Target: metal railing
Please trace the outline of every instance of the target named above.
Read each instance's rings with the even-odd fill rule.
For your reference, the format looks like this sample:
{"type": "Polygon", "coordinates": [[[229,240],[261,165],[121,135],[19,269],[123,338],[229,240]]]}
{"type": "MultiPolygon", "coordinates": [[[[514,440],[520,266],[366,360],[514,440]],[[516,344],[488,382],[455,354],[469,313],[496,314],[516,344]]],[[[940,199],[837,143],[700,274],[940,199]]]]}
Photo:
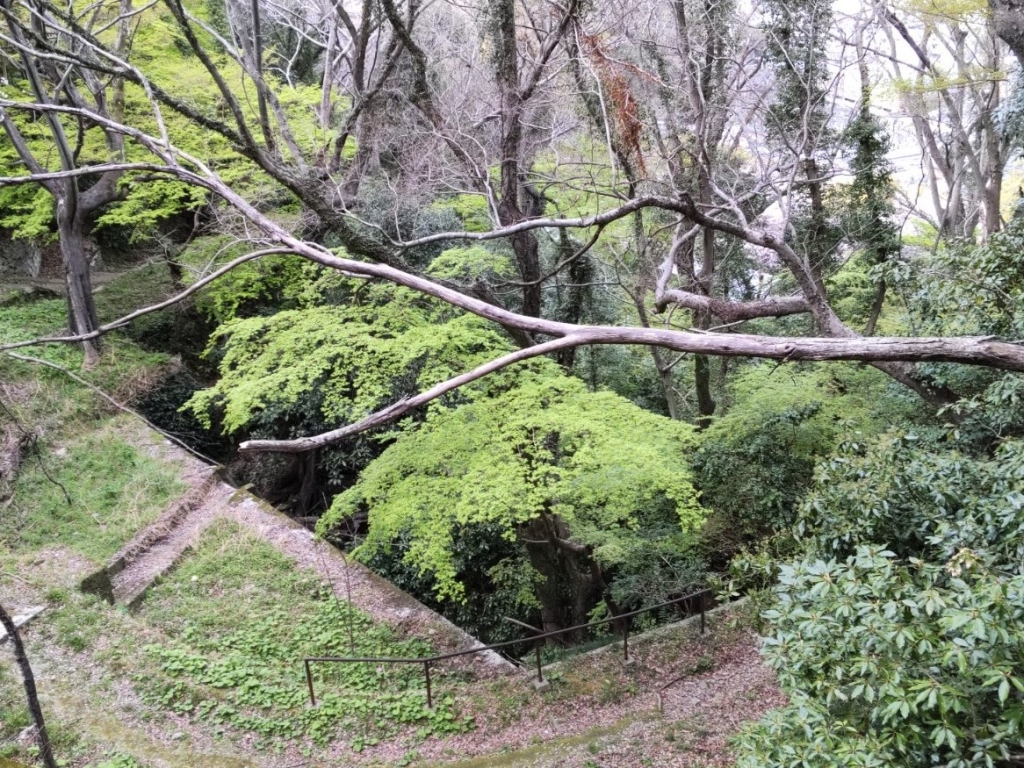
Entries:
{"type": "MultiPolygon", "coordinates": [[[[624,660],[629,662],[629,620],[636,616],[699,598],[700,632],[704,634],[706,626],[705,614],[708,598],[713,592],[709,589],[703,589],[675,599],[604,619],[558,630],[546,632],[516,620],[509,620],[534,632],[534,637],[501,642],[428,657],[408,658],[382,657],[353,657],[321,656],[304,658],[305,672],[311,706],[317,706],[311,668],[312,663],[364,663],[387,664],[423,664],[427,705],[432,709],[432,694],[430,665],[445,660],[508,647],[533,641],[538,683],[544,683],[541,660],[542,641],[548,638],[610,623],[621,624],[624,660]]],[[[692,616],[696,613],[691,610],[688,616],[692,616]]]]}

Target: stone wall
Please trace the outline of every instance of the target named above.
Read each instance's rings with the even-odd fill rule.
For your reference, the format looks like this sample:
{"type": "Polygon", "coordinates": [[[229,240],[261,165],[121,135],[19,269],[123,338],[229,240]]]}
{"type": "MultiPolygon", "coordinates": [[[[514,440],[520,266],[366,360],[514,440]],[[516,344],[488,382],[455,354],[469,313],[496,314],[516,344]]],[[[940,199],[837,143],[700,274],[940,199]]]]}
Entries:
{"type": "Polygon", "coordinates": [[[42,261],[42,251],[34,241],[23,239],[12,239],[5,235],[0,235],[0,279],[13,277],[30,278],[35,278],[39,277],[42,261]]]}

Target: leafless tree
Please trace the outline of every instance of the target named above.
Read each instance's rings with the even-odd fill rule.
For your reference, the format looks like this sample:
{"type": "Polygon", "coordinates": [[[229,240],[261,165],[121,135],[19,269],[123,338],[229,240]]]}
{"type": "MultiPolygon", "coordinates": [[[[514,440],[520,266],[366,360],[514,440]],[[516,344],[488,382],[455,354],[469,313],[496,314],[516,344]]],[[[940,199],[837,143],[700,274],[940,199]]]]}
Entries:
{"type": "MultiPolygon", "coordinates": [[[[69,172],[79,168],[79,156],[91,125],[86,116],[91,112],[120,122],[124,115],[124,86],[120,78],[107,79],[88,66],[77,66],[59,56],[39,55],[39,48],[65,48],[77,59],[87,62],[102,53],[81,41],[69,36],[52,23],[52,14],[45,6],[28,4],[19,7],[8,0],[2,0],[0,8],[8,32],[2,39],[18,58],[34,99],[41,104],[70,103],[81,109],[82,113],[70,133],[56,112],[49,111],[41,113],[53,142],[61,170],[69,172]]],[[[70,174],[39,182],[53,196],[59,245],[66,276],[69,326],[73,333],[85,334],[97,329],[98,321],[92,294],[88,240],[90,218],[101,208],[123,196],[118,184],[122,172],[115,170],[87,177],[70,174]],[[80,184],[86,177],[92,183],[84,190],[80,184]]],[[[86,17],[85,27],[94,31],[113,26],[117,32],[110,53],[122,56],[128,47],[132,8],[130,0],[120,0],[115,20],[109,23],[98,5],[86,17]]],[[[9,111],[0,110],[0,122],[8,139],[29,173],[40,175],[46,170],[46,160],[34,153],[9,111]]],[[[124,136],[115,130],[103,133],[110,159],[124,161],[124,136]]],[[[98,338],[83,342],[86,366],[95,365],[98,354],[98,338]]]]}
{"type": "MultiPolygon", "coordinates": [[[[0,183],[66,184],[85,175],[143,174],[194,183],[250,223],[254,252],[286,251],[347,274],[389,280],[501,324],[521,346],[515,351],[351,426],[294,441],[252,441],[247,450],[308,450],[367,428],[518,360],[589,345],[636,344],[688,354],[765,357],[780,360],[864,360],[940,407],[956,397],[921,374],[916,361],[950,361],[1024,370],[1024,351],[1017,344],[986,338],[863,338],[834,312],[823,278],[820,255],[793,245],[789,202],[797,188],[825,183],[823,172],[808,165],[814,133],[770,152],[757,144],[772,86],[756,31],[728,39],[722,30],[753,24],[734,17],[718,26],[712,5],[646,5],[652,36],[631,38],[612,25],[635,9],[586,12],[576,3],[487,2],[482,25],[460,7],[384,0],[354,8],[312,8],[290,22],[323,48],[320,121],[337,127],[326,144],[312,148],[298,139],[280,97],[288,85],[265,68],[260,43],[262,4],[232,7],[227,37],[191,15],[181,0],[164,0],[183,41],[204,68],[222,103],[219,112],[204,111],[165,83],[155,82],[127,53],[107,44],[63,9],[12,2],[6,17],[29,61],[57,61],[83,78],[118,78],[146,96],[156,117],[168,109],[229,140],[236,150],[303,201],[311,221],[305,233],[288,231],[226,184],[206,160],[177,148],[165,131],[147,133],[98,105],[70,100],[0,98],[1,109],[87,123],[151,153],[152,163],[109,163],[88,169],[29,167],[29,176],[0,179],[0,183]],[[638,326],[593,325],[544,317],[544,288],[592,248],[611,259],[623,246],[644,254],[633,289],[638,312],[679,307],[695,312],[693,327],[683,331],[650,319],[638,326]],[[506,242],[517,265],[516,299],[500,299],[485,281],[466,285],[429,279],[411,265],[410,254],[459,242],[506,242]],[[389,188],[397,205],[406,190],[429,198],[463,192],[485,201],[491,229],[482,232],[457,229],[420,234],[397,219],[388,221],[369,205],[370,186],[389,188]],[[797,288],[792,295],[765,294],[743,299],[711,287],[720,243],[769,254],[797,288]],[[756,336],[710,326],[807,313],[818,337],[756,336]],[[545,269],[538,234],[576,233],[574,252],[545,269]],[[251,109],[227,80],[218,60],[226,54],[245,74],[261,102],[251,109]],[[347,252],[340,256],[303,234],[328,232],[347,252]],[[592,215],[578,215],[565,200],[582,199],[592,215]],[[766,200],[781,212],[774,222],[765,217],[766,200]],[[608,147],[606,162],[585,148],[608,147]],[[330,18],[314,35],[309,20],[330,18]],[[582,100],[587,119],[571,115],[582,100]],[[555,169],[537,170],[543,155],[555,169]],[[649,42],[658,55],[641,56],[649,42]],[[344,149],[354,136],[355,152],[344,149]]],[[[152,307],[112,324],[48,341],[91,341],[152,307]]],[[[666,357],[658,371],[672,372],[666,357]]]]}
{"type": "Polygon", "coordinates": [[[999,131],[995,121],[1007,87],[1004,72],[1008,63],[1006,45],[997,37],[994,17],[985,13],[899,15],[883,4],[877,9],[884,23],[879,46],[886,54],[876,57],[889,66],[903,110],[909,115],[922,153],[922,161],[933,220],[942,237],[971,238],[979,222],[984,237],[1001,229],[1000,209],[1004,169],[1010,157],[1009,141],[999,131]]]}

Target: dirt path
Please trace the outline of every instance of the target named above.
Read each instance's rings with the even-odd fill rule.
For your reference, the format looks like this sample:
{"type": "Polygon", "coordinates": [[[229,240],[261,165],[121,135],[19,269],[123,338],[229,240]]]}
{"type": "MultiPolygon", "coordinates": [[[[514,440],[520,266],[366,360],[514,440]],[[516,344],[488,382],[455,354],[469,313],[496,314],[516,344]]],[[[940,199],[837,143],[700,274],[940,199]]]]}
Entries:
{"type": "Polygon", "coordinates": [[[564,663],[553,690],[506,722],[500,715],[479,717],[477,730],[419,749],[429,765],[456,768],[636,768],[651,766],[670,768],[706,768],[733,765],[727,741],[746,723],[785,703],[771,670],[761,662],[755,636],[748,630],[733,628],[728,609],[713,620],[713,629],[705,636],[697,634],[692,622],[654,638],[637,637],[636,663],[625,667],[614,653],[598,654],[564,663]],[[694,672],[665,692],[662,712],[658,707],[657,689],[680,672],[694,672]]]}

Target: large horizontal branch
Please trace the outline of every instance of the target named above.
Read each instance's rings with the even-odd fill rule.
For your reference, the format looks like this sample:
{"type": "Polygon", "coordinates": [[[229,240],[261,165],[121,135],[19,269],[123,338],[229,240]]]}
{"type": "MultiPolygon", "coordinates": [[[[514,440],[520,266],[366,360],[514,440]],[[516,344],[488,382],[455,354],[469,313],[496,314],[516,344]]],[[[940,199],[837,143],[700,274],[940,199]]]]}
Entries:
{"type": "Polygon", "coordinates": [[[525,348],[488,362],[477,368],[441,383],[413,397],[405,398],[350,425],[315,436],[286,440],[253,440],[240,443],[239,451],[297,453],[311,450],[336,443],[345,438],[385,424],[454,390],[514,363],[580,344],[572,335],[562,338],[525,348]]]}
{"type": "Polygon", "coordinates": [[[544,228],[576,229],[581,228],[602,227],[645,208],[656,207],[683,212],[680,201],[660,196],[645,196],[633,199],[611,210],[588,217],[562,218],[541,218],[527,219],[512,225],[505,226],[483,232],[451,231],[434,234],[411,240],[395,242],[394,246],[401,249],[407,249],[449,240],[485,241],[507,238],[528,231],[544,228]]]}
{"type": "MultiPolygon", "coordinates": [[[[777,297],[766,297],[762,299],[749,301],[731,301],[679,289],[669,289],[668,284],[676,268],[678,251],[686,243],[693,239],[703,226],[699,224],[675,236],[671,249],[658,271],[655,289],[655,307],[658,312],[664,312],[670,304],[696,311],[709,313],[721,319],[727,324],[731,324],[762,317],[779,317],[811,311],[811,307],[803,296],[777,297]]],[[[690,281],[695,280],[691,274],[690,281]]]]}
{"type": "Polygon", "coordinates": [[[390,421],[451,391],[519,361],[565,348],[589,345],[630,344],[664,347],[683,352],[711,355],[759,357],[784,361],[925,361],[968,362],[992,365],[996,359],[1004,369],[1024,371],[1024,350],[1020,346],[981,338],[944,339],[940,338],[776,338],[739,334],[695,333],[631,327],[623,328],[588,326],[573,326],[573,332],[561,338],[503,356],[440,384],[414,397],[402,400],[353,424],[318,435],[290,440],[257,440],[242,442],[240,451],[297,453],[323,447],[390,421]]]}
{"type": "Polygon", "coordinates": [[[48,181],[114,172],[121,173],[129,171],[146,171],[150,173],[159,173],[177,176],[180,169],[169,166],[150,163],[103,163],[103,164],[80,166],[72,169],[60,171],[31,173],[27,175],[0,177],[0,187],[27,184],[43,184],[48,181]]]}
{"type": "Polygon", "coordinates": [[[676,289],[666,289],[657,296],[657,309],[662,312],[670,303],[691,310],[707,312],[719,318],[726,323],[732,323],[759,318],[778,317],[808,312],[810,308],[806,300],[800,296],[780,297],[771,297],[759,300],[743,301],[732,301],[711,297],[676,289]]]}
{"type": "MultiPolygon", "coordinates": [[[[643,209],[654,208],[676,212],[702,226],[707,226],[727,234],[733,235],[749,243],[774,250],[780,241],[774,235],[725,220],[715,218],[696,204],[688,194],[682,192],[677,198],[660,195],[649,195],[633,198],[614,208],[588,217],[558,218],[533,218],[483,232],[447,231],[405,241],[394,241],[391,245],[402,250],[450,240],[485,241],[507,238],[528,231],[545,228],[564,229],[584,229],[594,227],[603,227],[643,209]]],[[[721,211],[724,207],[717,205],[709,209],[713,212],[721,211]]]]}
{"type": "Polygon", "coordinates": [[[699,333],[636,327],[582,326],[523,315],[492,305],[429,280],[382,264],[361,262],[336,256],[320,247],[297,239],[270,222],[280,234],[282,243],[291,246],[295,252],[324,265],[349,273],[381,278],[434,297],[496,323],[539,334],[557,337],[572,336],[579,344],[632,344],[660,346],[684,352],[725,356],[747,356],[785,360],[837,360],[925,362],[930,361],[952,362],[987,366],[1007,370],[1024,371],[1024,347],[986,337],[886,337],[866,338],[855,336],[831,337],[774,337],[738,334],[699,333]]]}
{"type": "MultiPolygon", "coordinates": [[[[114,120],[94,110],[60,104],[53,104],[37,102],[22,102],[0,97],[0,109],[11,109],[48,114],[63,114],[91,121],[103,130],[135,139],[154,156],[165,160],[168,165],[159,167],[174,175],[183,181],[212,190],[226,189],[222,181],[213,174],[202,160],[185,152],[162,139],[154,137],[140,130],[114,120]],[[178,166],[175,158],[180,158],[202,173],[178,166]]],[[[37,174],[30,174],[29,178],[34,178],[37,174]]]]}
{"type": "MultiPolygon", "coordinates": [[[[287,251],[345,273],[384,279],[430,296],[507,327],[558,338],[572,336],[576,344],[631,344],[656,345],[684,352],[718,355],[759,357],[786,360],[841,360],[921,362],[942,361],[981,365],[1024,372],[1024,348],[988,338],[865,338],[845,336],[834,338],[784,338],[721,334],[699,334],[657,329],[581,326],[517,314],[388,264],[364,262],[338,256],[319,245],[301,240],[267,217],[210,171],[202,162],[135,129],[103,120],[107,127],[121,131],[160,151],[183,157],[195,165],[204,175],[178,167],[172,170],[177,177],[203,187],[220,196],[287,251]]],[[[444,233],[412,242],[422,243],[451,238],[490,239],[541,227],[588,227],[605,225],[647,206],[675,211],[691,221],[738,237],[752,244],[780,251],[790,250],[782,240],[764,231],[706,215],[686,194],[675,198],[652,196],[637,198],[609,212],[579,219],[532,219],[488,233],[444,233]]],[[[16,104],[0,97],[0,105],[87,115],[84,110],[48,104],[16,104]]],[[[4,350],[36,343],[80,341],[87,337],[65,336],[1,346],[4,350]]],[[[157,306],[166,306],[198,289],[197,283],[181,295],[157,306]]],[[[241,261],[237,261],[200,282],[206,284],[241,261]]],[[[106,330],[123,325],[124,320],[105,326],[106,330]]]]}

